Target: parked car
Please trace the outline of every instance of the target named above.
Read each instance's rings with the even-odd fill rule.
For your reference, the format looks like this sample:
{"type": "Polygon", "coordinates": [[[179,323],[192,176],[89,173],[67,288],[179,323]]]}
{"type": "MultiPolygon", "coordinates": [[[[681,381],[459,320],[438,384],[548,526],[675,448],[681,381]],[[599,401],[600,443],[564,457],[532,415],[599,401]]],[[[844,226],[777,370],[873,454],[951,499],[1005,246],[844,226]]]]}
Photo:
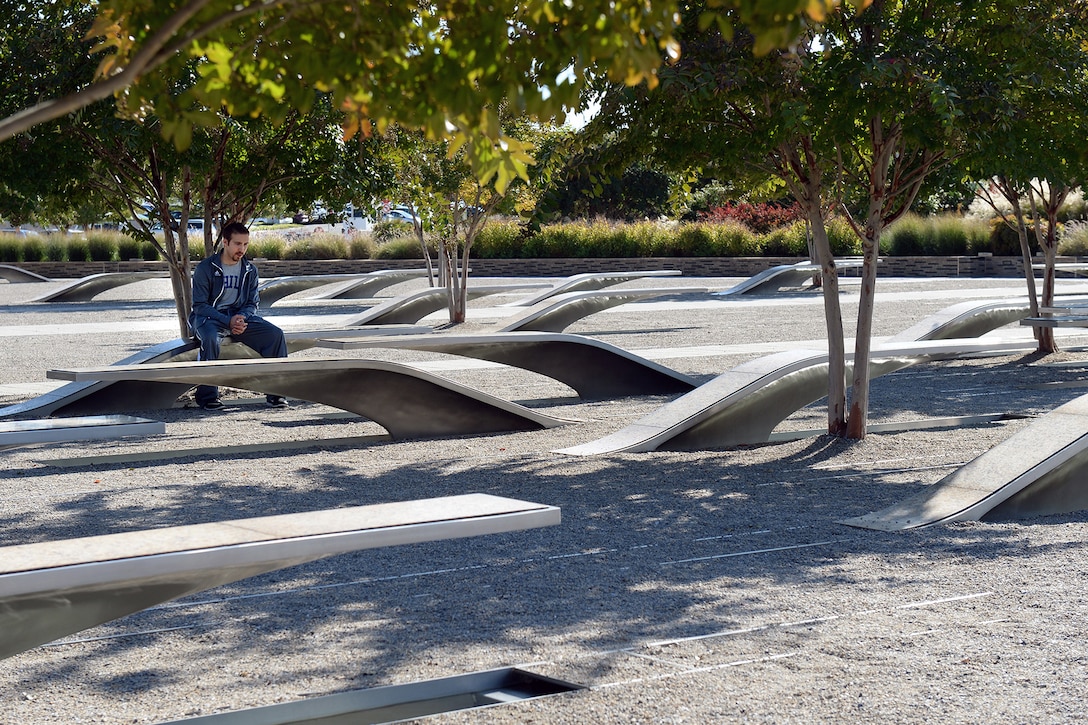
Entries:
{"type": "Polygon", "coordinates": [[[410,212],[401,208],[394,208],[382,215],[382,221],[402,221],[410,224],[415,222],[419,218],[410,212]]]}

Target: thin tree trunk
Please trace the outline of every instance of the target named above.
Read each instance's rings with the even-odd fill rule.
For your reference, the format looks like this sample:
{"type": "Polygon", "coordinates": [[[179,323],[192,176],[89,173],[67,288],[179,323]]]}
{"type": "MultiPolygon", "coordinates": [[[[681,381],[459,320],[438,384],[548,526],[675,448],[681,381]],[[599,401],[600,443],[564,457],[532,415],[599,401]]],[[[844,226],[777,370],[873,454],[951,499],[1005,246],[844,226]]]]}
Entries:
{"type": "Polygon", "coordinates": [[[800,141],[801,152],[796,146],[783,144],[779,150],[783,165],[779,172],[804,212],[812,233],[812,248],[815,261],[819,264],[828,344],[828,371],[827,404],[828,434],[842,437],[846,432],[846,386],[845,349],[837,272],[826,229],[822,196],[822,174],[811,145],[811,139],[805,138],[800,141]]]}
{"type": "Polygon", "coordinates": [[[862,240],[863,262],[853,366],[853,372],[846,437],[853,439],[863,439],[867,432],[867,417],[869,398],[872,323],[875,303],[875,293],[881,220],[878,212],[875,218],[871,218],[866,227],[866,238],[862,240]]]}
{"type": "Polygon", "coordinates": [[[880,235],[883,229],[886,206],[890,201],[889,170],[901,136],[897,125],[893,124],[891,129],[885,130],[881,117],[878,113],[870,120],[870,142],[873,154],[867,183],[869,204],[865,225],[861,235],[863,258],[862,275],[853,364],[853,375],[850,396],[850,407],[846,437],[861,440],[866,436],[869,399],[871,340],[880,235]]]}

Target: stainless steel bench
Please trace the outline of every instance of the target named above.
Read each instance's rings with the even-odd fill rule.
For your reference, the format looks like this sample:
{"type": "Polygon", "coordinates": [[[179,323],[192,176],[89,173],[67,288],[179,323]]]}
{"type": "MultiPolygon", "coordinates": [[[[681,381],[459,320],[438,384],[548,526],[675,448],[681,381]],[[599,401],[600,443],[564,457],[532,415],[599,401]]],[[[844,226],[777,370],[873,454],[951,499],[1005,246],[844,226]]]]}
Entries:
{"type": "MultiPolygon", "coordinates": [[[[765,442],[770,434],[781,421],[804,406],[827,395],[827,353],[813,350],[794,350],[768,356],[740,365],[652,412],[617,432],[594,441],[556,451],[560,453],[583,456],[622,452],[642,452],[656,450],[702,450],[765,442]]],[[[873,378],[924,361],[952,358],[969,354],[1002,354],[1035,348],[1035,340],[994,341],[975,338],[876,345],[872,347],[870,369],[873,378]]]]}
{"type": "Polygon", "coordinates": [[[0,265],[0,279],[4,279],[12,283],[18,283],[39,282],[44,281],[49,282],[54,280],[16,266],[8,265],[0,265]]]}
{"type": "Polygon", "coordinates": [[[104,291],[125,285],[149,279],[164,278],[168,276],[166,272],[109,272],[90,275],[70,282],[58,289],[31,299],[30,302],[67,302],[88,301],[104,291]]]}
{"type": "MultiPolygon", "coordinates": [[[[713,294],[720,296],[772,293],[777,292],[787,287],[799,287],[821,271],[821,265],[810,262],[800,262],[792,265],[778,265],[762,271],[728,289],[713,294]]],[[[839,270],[860,268],[864,262],[860,259],[848,258],[834,261],[839,270]]]]}
{"type": "Polygon", "coordinates": [[[350,274],[304,275],[271,278],[261,283],[258,288],[261,304],[269,306],[287,296],[305,290],[335,285],[332,289],[320,293],[308,299],[348,299],[371,298],[375,292],[401,282],[427,276],[427,270],[423,269],[413,270],[380,270],[368,273],[350,274]]]}
{"type": "MultiPolygon", "coordinates": [[[[427,315],[447,307],[449,291],[446,287],[433,287],[398,297],[370,308],[356,316],[348,319],[344,325],[380,325],[398,323],[415,323],[427,315]]],[[[474,299],[485,296],[510,292],[519,289],[539,287],[544,285],[534,283],[493,285],[469,285],[466,294],[467,299],[474,299]]]]}
{"type": "Polygon", "coordinates": [[[552,296],[531,307],[500,328],[499,332],[525,331],[560,332],[574,322],[595,313],[627,303],[663,296],[705,293],[708,289],[697,287],[673,287],[669,288],[624,289],[606,289],[564,293],[552,296]]]}
{"type": "Polygon", "coordinates": [[[967,520],[1009,520],[1088,509],[1088,486],[1083,485],[1088,465],[1088,396],[1081,396],[1055,409],[936,483],[896,504],[872,513],[839,521],[850,526],[888,531],[897,531],[967,520]]]}
{"type": "Polygon", "coordinates": [[[338,554],[381,547],[524,530],[560,523],[560,509],[550,506],[484,494],[472,494],[200,524],[12,546],[0,547],[0,658],[167,601],[260,574],[338,554]]]}
{"type": "Polygon", "coordinates": [[[392,348],[433,351],[491,361],[535,372],[557,380],[573,388],[581,398],[598,399],[627,396],[678,393],[692,390],[697,384],[692,378],[610,344],[588,337],[562,333],[526,331],[467,335],[440,334],[342,339],[335,337],[316,341],[315,346],[343,350],[370,348],[392,348]]]}
{"type": "Polygon", "coordinates": [[[626,272],[621,271],[609,272],[598,272],[575,274],[560,280],[540,293],[503,305],[525,307],[534,305],[558,294],[583,291],[598,290],[625,282],[651,277],[682,276],[682,270],[638,270],[626,272]]]}
{"type": "MultiPolygon", "coordinates": [[[[67,384],[27,401],[0,408],[0,418],[27,415],[71,415],[115,413],[170,408],[192,385],[134,380],[105,381],[87,380],[67,384]]],[[[311,348],[316,340],[333,334],[347,338],[364,335],[380,335],[418,334],[432,331],[429,327],[413,325],[387,325],[379,328],[363,326],[330,329],[285,331],[289,353],[311,348]]],[[[146,348],[115,364],[123,365],[191,361],[197,358],[198,345],[192,340],[178,338],[146,348]]],[[[257,353],[243,344],[224,341],[221,352],[224,359],[257,357],[257,353]]]]}
{"type": "Polygon", "coordinates": [[[165,423],[126,415],[102,415],[60,418],[7,421],[0,422],[0,449],[43,443],[109,439],[131,436],[145,436],[165,433],[165,423]]]}
{"type": "Polygon", "coordinates": [[[47,371],[47,378],[72,380],[139,381],[183,383],[188,386],[203,384],[231,387],[320,403],[359,414],[383,426],[394,439],[476,434],[549,428],[569,422],[539,412],[409,366],[382,361],[355,359],[258,359],[126,365],[47,371]]]}

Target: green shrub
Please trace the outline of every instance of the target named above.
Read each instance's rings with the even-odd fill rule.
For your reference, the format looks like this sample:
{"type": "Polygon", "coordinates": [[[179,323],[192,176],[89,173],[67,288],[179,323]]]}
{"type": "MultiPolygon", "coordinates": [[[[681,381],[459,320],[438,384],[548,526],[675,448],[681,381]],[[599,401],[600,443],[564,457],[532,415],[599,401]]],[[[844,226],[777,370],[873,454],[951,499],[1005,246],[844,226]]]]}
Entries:
{"type": "Polygon", "coordinates": [[[711,225],[712,241],[712,256],[758,256],[762,250],[761,238],[746,226],[738,223],[722,223],[711,225]]]}
{"type": "Polygon", "coordinates": [[[657,255],[657,250],[665,246],[674,233],[674,226],[668,226],[654,222],[639,222],[628,226],[628,232],[637,251],[637,256],[648,257],[657,255]]]}
{"type": "Polygon", "coordinates": [[[261,258],[273,260],[283,260],[286,247],[286,242],[281,236],[262,235],[251,240],[247,253],[250,258],[261,258]]]}
{"type": "Polygon", "coordinates": [[[568,223],[545,226],[527,242],[524,248],[525,258],[567,258],[583,256],[580,239],[584,235],[579,231],[587,225],[574,223],[568,223]]]}
{"type": "Polygon", "coordinates": [[[314,233],[300,240],[292,242],[286,249],[284,253],[284,259],[293,260],[313,260],[348,259],[348,246],[344,237],[338,234],[322,233],[314,233]]]}
{"type": "Polygon", "coordinates": [[[161,256],[155,245],[147,241],[142,241],[140,244],[138,257],[146,261],[156,261],[160,260],[161,256]]]}
{"type": "Polygon", "coordinates": [[[51,236],[47,241],[44,252],[45,253],[44,260],[54,262],[65,262],[69,260],[68,240],[63,237],[59,237],[51,236]]]}
{"type": "Polygon", "coordinates": [[[944,214],[923,217],[916,214],[907,214],[886,230],[882,236],[881,245],[882,253],[901,256],[946,256],[970,254],[989,250],[989,230],[986,223],[952,214],[944,214]]]}
{"type": "Polygon", "coordinates": [[[524,237],[523,229],[516,222],[502,222],[488,221],[480,231],[473,245],[473,255],[482,259],[514,259],[522,256],[524,237]]]}
{"type": "Polygon", "coordinates": [[[83,262],[92,261],[90,251],[88,239],[84,236],[74,236],[68,240],[67,247],[68,261],[75,262],[83,262]]]}
{"type": "Polygon", "coordinates": [[[348,242],[348,251],[351,259],[373,259],[378,248],[372,238],[367,235],[356,234],[351,237],[348,242]]]}
{"type": "Polygon", "coordinates": [[[1069,256],[1088,256],[1088,222],[1082,221],[1072,221],[1064,225],[1057,249],[1058,254],[1069,256]]]}
{"type": "Polygon", "coordinates": [[[423,259],[423,253],[417,240],[413,238],[395,238],[383,244],[378,245],[374,259],[400,260],[407,259],[423,259]]]}
{"type": "Polygon", "coordinates": [[[127,237],[117,240],[117,248],[118,256],[121,261],[126,261],[132,259],[141,258],[141,245],[145,242],[127,237]]]}
{"type": "MultiPolygon", "coordinates": [[[[998,256],[1021,256],[1021,249],[1018,231],[1008,226],[1001,218],[994,218],[989,221],[990,230],[989,235],[989,248],[978,251],[989,251],[998,256]]],[[[1028,235],[1029,247],[1033,253],[1039,250],[1034,238],[1034,234],[1030,231],[1034,221],[1028,217],[1024,219],[1029,231],[1028,235]]]]}
{"type": "Polygon", "coordinates": [[[711,226],[703,223],[683,224],[677,229],[669,249],[668,256],[689,257],[712,256],[713,238],[711,226]]]}
{"type": "Polygon", "coordinates": [[[87,246],[89,261],[116,261],[118,258],[118,241],[116,236],[99,233],[87,235],[87,246]]]}
{"type": "Polygon", "coordinates": [[[760,236],[758,241],[762,254],[766,256],[808,256],[807,225],[803,222],[796,222],[786,227],[776,229],[760,236]]]}
{"type": "Polygon", "coordinates": [[[850,256],[856,256],[862,254],[861,241],[847,222],[840,218],[834,218],[826,223],[827,232],[832,253],[835,257],[850,256]]]}
{"type": "Polygon", "coordinates": [[[22,257],[22,262],[36,262],[43,261],[45,257],[45,243],[40,236],[30,236],[25,238],[23,242],[22,257]]]}
{"type": "Polygon", "coordinates": [[[374,224],[371,231],[371,236],[377,244],[381,245],[392,240],[406,237],[415,238],[415,232],[413,224],[405,221],[397,220],[388,220],[384,221],[380,221],[374,224]]]}
{"type": "Polygon", "coordinates": [[[922,217],[914,214],[907,214],[887,229],[882,236],[881,251],[894,256],[917,256],[922,255],[927,244],[928,232],[925,221],[922,217]]]}
{"type": "Polygon", "coordinates": [[[16,263],[21,261],[22,251],[22,239],[13,235],[4,234],[0,236],[0,262],[9,263],[16,263]]]}
{"type": "Polygon", "coordinates": [[[625,224],[614,225],[602,222],[598,222],[588,226],[585,230],[585,234],[580,244],[582,257],[605,257],[626,258],[639,256],[639,250],[636,236],[630,233],[631,225],[625,224]]]}

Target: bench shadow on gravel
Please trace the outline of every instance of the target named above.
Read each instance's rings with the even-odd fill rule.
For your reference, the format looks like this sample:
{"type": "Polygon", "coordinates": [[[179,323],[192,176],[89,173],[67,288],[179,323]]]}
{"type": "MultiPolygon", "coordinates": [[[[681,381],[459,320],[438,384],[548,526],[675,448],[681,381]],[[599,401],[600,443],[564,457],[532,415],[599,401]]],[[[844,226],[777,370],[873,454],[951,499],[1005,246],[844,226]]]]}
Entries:
{"type": "MultiPolygon", "coordinates": [[[[19,664],[21,678],[60,678],[116,695],[152,690],[174,680],[271,651],[285,655],[308,650],[311,637],[336,635],[328,646],[349,654],[346,668],[342,656],[314,660],[290,676],[338,675],[345,690],[379,685],[404,662],[448,658],[448,651],[476,647],[518,652],[519,659],[557,639],[577,636],[586,650],[607,651],[656,640],[696,636],[782,620],[782,591],[792,592],[794,620],[809,591],[844,601],[875,581],[854,576],[853,557],[878,558],[895,567],[898,557],[912,558],[911,582],[924,582],[929,575],[924,562],[959,557],[1001,560],[1000,566],[1016,566],[1019,559],[1046,555],[1037,547],[1023,547],[1021,527],[1088,520],[1083,513],[1011,525],[968,524],[895,534],[846,528],[834,521],[896,500],[917,487],[862,468],[836,468],[834,476],[813,476],[813,465],[834,460],[851,443],[823,436],[777,447],[781,455],[763,463],[746,463],[741,455],[644,454],[596,460],[589,466],[543,456],[483,462],[422,462],[370,476],[345,465],[276,463],[292,484],[281,487],[218,478],[212,468],[191,479],[168,482],[170,505],[149,510],[136,501],[120,506],[108,490],[80,496],[63,505],[63,521],[26,523],[13,516],[0,521],[9,538],[39,540],[446,495],[477,491],[561,506],[564,521],[559,527],[352,553],[252,578],[89,630],[74,638],[136,632],[158,633],[102,639],[73,657],[62,647],[32,654],[41,661],[19,664]],[[118,674],[106,665],[112,657],[178,636],[198,641],[191,657],[160,658],[142,671],[118,674]]],[[[264,672],[238,681],[237,688],[264,688],[264,672]]]]}

